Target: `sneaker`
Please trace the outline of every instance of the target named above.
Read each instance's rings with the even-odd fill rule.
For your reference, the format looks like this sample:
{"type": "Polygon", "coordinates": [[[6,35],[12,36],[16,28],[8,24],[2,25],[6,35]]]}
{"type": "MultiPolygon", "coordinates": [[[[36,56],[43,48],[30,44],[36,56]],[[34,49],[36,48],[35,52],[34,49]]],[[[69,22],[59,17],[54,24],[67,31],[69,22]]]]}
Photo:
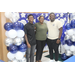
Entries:
{"type": "Polygon", "coordinates": [[[55,62],[54,58],[53,60],[48,61],[50,62],[55,62]]]}
{"type": "Polygon", "coordinates": [[[60,61],[54,61],[57,62],[62,62],[60,61]]]}

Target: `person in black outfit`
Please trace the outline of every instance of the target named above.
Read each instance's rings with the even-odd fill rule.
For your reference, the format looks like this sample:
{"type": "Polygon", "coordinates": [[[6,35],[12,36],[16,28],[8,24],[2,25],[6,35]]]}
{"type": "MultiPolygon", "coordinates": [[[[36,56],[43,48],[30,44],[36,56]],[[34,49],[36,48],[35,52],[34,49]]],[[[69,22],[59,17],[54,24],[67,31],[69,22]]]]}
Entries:
{"type": "Polygon", "coordinates": [[[35,34],[34,23],[33,25],[34,18],[32,14],[28,15],[28,18],[29,22],[24,26],[25,36],[25,41],[27,45],[28,49],[27,47],[26,56],[27,62],[34,62],[34,55],[36,44],[35,34]]]}

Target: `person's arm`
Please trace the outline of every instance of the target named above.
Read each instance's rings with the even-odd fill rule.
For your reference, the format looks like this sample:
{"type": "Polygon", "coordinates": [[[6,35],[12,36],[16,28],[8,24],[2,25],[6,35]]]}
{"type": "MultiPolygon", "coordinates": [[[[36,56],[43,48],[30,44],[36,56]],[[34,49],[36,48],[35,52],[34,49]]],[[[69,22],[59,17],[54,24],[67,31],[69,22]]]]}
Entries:
{"type": "Polygon", "coordinates": [[[35,32],[36,34],[36,29],[37,25],[35,22],[34,27],[35,32]]]}
{"type": "Polygon", "coordinates": [[[25,24],[24,28],[25,36],[25,40],[27,44],[27,47],[30,48],[31,46],[28,41],[27,34],[27,28],[25,24]]]}
{"type": "Polygon", "coordinates": [[[57,41],[56,42],[58,45],[60,43],[60,39],[62,34],[62,28],[63,27],[59,28],[59,37],[57,41]]]}
{"type": "Polygon", "coordinates": [[[31,46],[28,41],[27,34],[25,34],[25,38],[27,45],[28,48],[32,47],[31,46]]]}

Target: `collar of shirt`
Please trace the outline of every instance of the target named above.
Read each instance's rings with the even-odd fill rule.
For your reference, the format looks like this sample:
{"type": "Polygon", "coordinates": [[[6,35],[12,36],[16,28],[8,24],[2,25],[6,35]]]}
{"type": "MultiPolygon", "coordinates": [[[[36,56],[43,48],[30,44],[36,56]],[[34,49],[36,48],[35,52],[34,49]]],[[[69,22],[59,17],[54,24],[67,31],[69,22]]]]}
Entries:
{"type": "Polygon", "coordinates": [[[28,23],[31,25],[34,25],[29,22],[28,23]]]}

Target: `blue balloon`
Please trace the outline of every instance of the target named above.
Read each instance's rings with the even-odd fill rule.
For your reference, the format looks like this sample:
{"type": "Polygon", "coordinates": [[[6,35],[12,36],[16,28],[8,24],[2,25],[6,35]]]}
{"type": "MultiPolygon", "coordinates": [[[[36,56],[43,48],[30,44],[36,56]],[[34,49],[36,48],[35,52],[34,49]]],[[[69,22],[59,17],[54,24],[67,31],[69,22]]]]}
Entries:
{"type": "Polygon", "coordinates": [[[13,29],[13,23],[10,23],[8,22],[4,24],[4,29],[8,31],[12,29],[13,29]]]}
{"type": "Polygon", "coordinates": [[[23,43],[18,47],[19,49],[19,51],[24,52],[27,50],[27,45],[24,43],[23,43]]]}
{"type": "Polygon", "coordinates": [[[75,46],[75,42],[73,42],[74,47],[75,46]]]}
{"type": "Polygon", "coordinates": [[[15,22],[13,25],[13,29],[18,30],[19,30],[19,22],[15,22]]]}
{"type": "Polygon", "coordinates": [[[69,47],[70,46],[74,43],[69,39],[67,41],[66,39],[66,43],[69,47]]]}
{"type": "Polygon", "coordinates": [[[71,29],[71,27],[70,23],[67,23],[65,27],[66,27],[67,30],[71,29]]]}
{"type": "Polygon", "coordinates": [[[18,47],[16,45],[13,45],[9,46],[9,51],[12,53],[16,53],[18,51],[18,47]]]}
{"type": "Polygon", "coordinates": [[[61,41],[61,44],[64,45],[65,45],[65,40],[61,41]]]}
{"type": "Polygon", "coordinates": [[[7,45],[7,50],[10,51],[8,46],[7,45]]]}
{"type": "Polygon", "coordinates": [[[71,27],[74,28],[75,28],[75,22],[74,18],[71,22],[71,27]]]}
{"type": "Polygon", "coordinates": [[[24,25],[23,24],[19,22],[19,29],[24,30],[24,25]]]}
{"type": "Polygon", "coordinates": [[[63,60],[66,60],[67,58],[66,54],[64,52],[61,56],[62,61],[63,60]]]}

